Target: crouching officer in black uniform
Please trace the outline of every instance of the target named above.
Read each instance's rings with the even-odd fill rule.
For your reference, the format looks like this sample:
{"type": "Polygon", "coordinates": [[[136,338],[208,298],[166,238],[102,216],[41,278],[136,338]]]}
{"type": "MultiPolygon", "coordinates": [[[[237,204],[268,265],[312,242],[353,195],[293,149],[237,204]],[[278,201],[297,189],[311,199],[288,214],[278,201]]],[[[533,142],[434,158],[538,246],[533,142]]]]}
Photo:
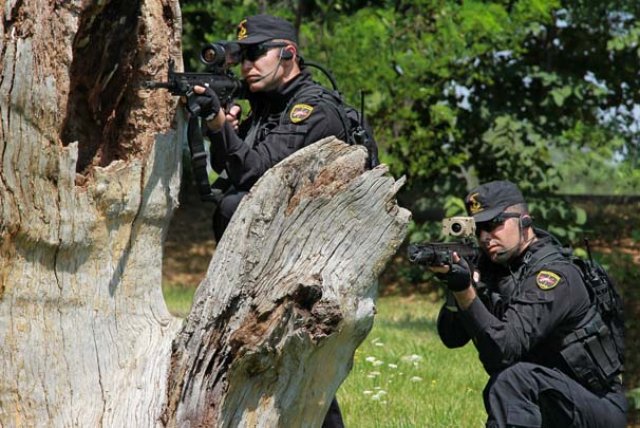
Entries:
{"type": "Polygon", "coordinates": [[[435,268],[453,296],[439,312],[438,331],[442,341],[449,348],[461,347],[471,339],[478,350],[480,360],[490,377],[483,396],[488,418],[487,427],[624,427],[626,423],[626,400],[622,389],[620,371],[598,383],[594,381],[602,366],[611,362],[601,360],[608,355],[616,355],[606,328],[584,328],[593,325],[593,310],[588,291],[579,271],[568,259],[551,235],[534,227],[522,194],[512,182],[496,181],[482,185],[471,191],[465,199],[467,210],[476,222],[476,231],[483,254],[476,270],[455,254],[453,266],[435,268]],[[580,355],[591,355],[584,350],[585,342],[593,349],[600,349],[594,358],[579,358],[580,355]]]}
{"type": "MultiPolygon", "coordinates": [[[[248,118],[239,124],[240,109],[237,105],[224,112],[213,89],[195,86],[189,104],[196,103],[200,108],[199,114],[206,122],[210,147],[212,168],[219,173],[226,172],[227,177],[219,179],[213,186],[223,190],[223,195],[214,214],[214,235],[219,241],[239,203],[258,179],[270,168],[296,151],[323,138],[333,135],[342,140],[347,141],[346,117],[339,100],[330,92],[314,82],[300,60],[295,29],[290,23],[279,18],[267,15],[259,15],[246,18],[238,25],[237,38],[241,59],[241,73],[250,92],[248,98],[251,109],[248,118]]],[[[339,407],[334,398],[323,425],[327,427],[342,427],[343,423],[339,407]]]]}

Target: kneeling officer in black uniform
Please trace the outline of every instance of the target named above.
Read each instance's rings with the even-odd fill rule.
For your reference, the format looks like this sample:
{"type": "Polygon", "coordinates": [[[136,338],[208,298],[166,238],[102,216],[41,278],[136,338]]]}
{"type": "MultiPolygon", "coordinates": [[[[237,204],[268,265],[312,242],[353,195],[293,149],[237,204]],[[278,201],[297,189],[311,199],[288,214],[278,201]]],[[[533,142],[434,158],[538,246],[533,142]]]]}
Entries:
{"type": "Polygon", "coordinates": [[[615,354],[606,328],[584,328],[593,318],[593,308],[588,291],[579,271],[547,232],[534,227],[522,194],[512,182],[496,181],[484,184],[471,191],[465,200],[468,213],[474,217],[478,239],[483,254],[475,269],[456,255],[452,267],[434,267],[453,296],[441,310],[438,319],[438,331],[442,341],[449,348],[461,347],[471,339],[478,350],[480,359],[490,378],[483,395],[488,416],[487,427],[624,427],[626,423],[626,401],[618,372],[598,383],[593,381],[601,371],[599,365],[608,365],[608,361],[597,360],[615,354]],[[602,350],[592,359],[573,358],[586,352],[584,346],[602,350]]]}
{"type": "Polygon", "coordinates": [[[346,114],[337,95],[315,83],[300,58],[295,29],[289,22],[270,15],[249,16],[239,24],[235,43],[239,48],[240,71],[246,84],[251,111],[247,119],[239,123],[240,107],[235,105],[225,112],[220,106],[220,102],[213,89],[196,86],[190,103],[196,103],[200,107],[199,114],[206,122],[210,147],[212,168],[218,173],[226,172],[227,177],[218,181],[214,186],[221,187],[224,193],[214,214],[214,235],[219,241],[240,201],[258,179],[270,168],[296,151],[323,138],[333,135],[347,142],[346,114]]]}

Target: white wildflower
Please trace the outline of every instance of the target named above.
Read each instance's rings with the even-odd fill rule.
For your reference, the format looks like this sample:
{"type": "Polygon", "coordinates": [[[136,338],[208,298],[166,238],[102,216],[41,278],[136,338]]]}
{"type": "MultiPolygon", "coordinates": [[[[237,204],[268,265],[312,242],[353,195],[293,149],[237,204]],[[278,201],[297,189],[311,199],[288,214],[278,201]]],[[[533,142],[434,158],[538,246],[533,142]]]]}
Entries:
{"type": "Polygon", "coordinates": [[[423,360],[423,359],[421,356],[414,354],[411,355],[402,357],[402,361],[412,363],[415,365],[417,363],[423,360]]]}
{"type": "Polygon", "coordinates": [[[371,398],[372,400],[379,401],[382,403],[380,404],[385,404],[387,403],[386,400],[382,400],[382,398],[388,393],[384,390],[378,390],[371,398]]]}
{"type": "Polygon", "coordinates": [[[374,371],[370,372],[367,376],[369,378],[376,378],[374,377],[380,376],[380,372],[378,371],[374,371]]]}

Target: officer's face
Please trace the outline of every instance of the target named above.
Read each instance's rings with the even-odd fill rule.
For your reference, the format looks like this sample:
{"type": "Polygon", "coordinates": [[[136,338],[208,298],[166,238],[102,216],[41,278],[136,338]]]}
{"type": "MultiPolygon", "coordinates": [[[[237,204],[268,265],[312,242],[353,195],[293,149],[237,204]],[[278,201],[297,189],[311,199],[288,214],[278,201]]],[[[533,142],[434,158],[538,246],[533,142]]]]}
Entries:
{"type": "Polygon", "coordinates": [[[521,250],[521,235],[519,223],[519,214],[512,217],[504,217],[495,221],[484,224],[479,224],[477,228],[480,246],[494,263],[504,264],[520,254],[521,250]]]}
{"type": "Polygon", "coordinates": [[[283,78],[285,71],[280,56],[283,45],[272,47],[267,41],[267,44],[252,46],[247,50],[248,55],[245,55],[241,63],[241,72],[243,77],[249,86],[250,92],[266,91],[270,91],[278,88],[283,82],[283,78]]]}

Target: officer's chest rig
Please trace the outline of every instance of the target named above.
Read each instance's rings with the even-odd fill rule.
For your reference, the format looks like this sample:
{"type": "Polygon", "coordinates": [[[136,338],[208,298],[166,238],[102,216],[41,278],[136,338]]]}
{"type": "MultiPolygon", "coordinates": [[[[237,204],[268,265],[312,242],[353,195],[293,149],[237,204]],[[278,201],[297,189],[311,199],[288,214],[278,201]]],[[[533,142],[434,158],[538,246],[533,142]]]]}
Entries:
{"type": "Polygon", "coordinates": [[[306,87],[297,93],[289,102],[284,112],[281,120],[285,119],[285,115],[295,103],[304,101],[316,103],[324,102],[327,105],[333,108],[339,118],[343,128],[345,142],[352,145],[361,145],[365,147],[369,154],[369,169],[379,165],[377,144],[371,134],[365,128],[363,114],[344,102],[343,98],[337,90],[330,90],[319,85],[315,85],[306,87]]]}
{"type": "Polygon", "coordinates": [[[521,286],[525,280],[550,263],[566,263],[574,266],[579,272],[590,295],[591,305],[587,313],[569,333],[549,344],[545,343],[544,350],[540,353],[545,360],[553,360],[552,354],[560,353],[561,367],[566,366],[564,371],[594,393],[603,395],[620,385],[619,376],[623,370],[622,308],[620,300],[604,270],[590,268],[590,263],[571,255],[569,251],[560,248],[554,245],[547,245],[534,253],[527,252],[522,263],[516,271],[498,281],[492,292],[486,289],[484,298],[490,305],[495,316],[502,317],[509,304],[520,296],[521,286]]]}
{"type": "Polygon", "coordinates": [[[251,125],[244,139],[246,145],[252,148],[256,146],[259,142],[264,140],[273,128],[274,129],[278,124],[281,113],[270,113],[270,106],[266,104],[258,114],[252,115],[252,120],[251,125]]]}

